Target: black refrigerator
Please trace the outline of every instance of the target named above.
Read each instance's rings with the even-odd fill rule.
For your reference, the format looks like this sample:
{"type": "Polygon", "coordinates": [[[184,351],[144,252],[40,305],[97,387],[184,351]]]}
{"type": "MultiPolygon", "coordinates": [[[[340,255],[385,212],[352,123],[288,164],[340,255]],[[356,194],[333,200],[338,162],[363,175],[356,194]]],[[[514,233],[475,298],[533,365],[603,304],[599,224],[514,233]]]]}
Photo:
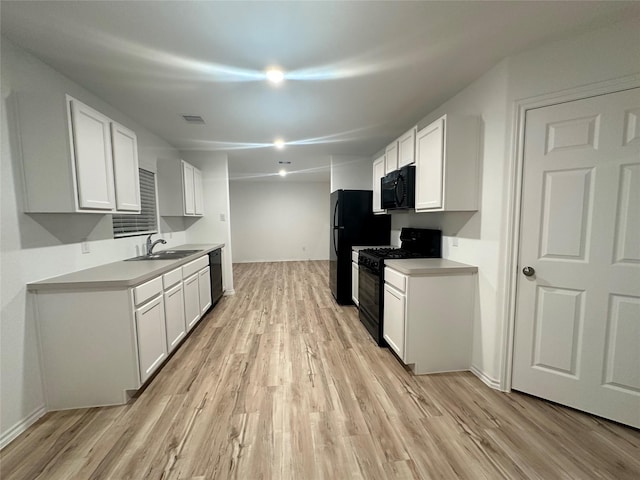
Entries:
{"type": "Polygon", "coordinates": [[[338,190],[331,193],[330,228],[330,289],[338,304],[352,304],[351,291],[352,272],[351,261],[352,246],[363,245],[388,245],[390,241],[390,234],[391,220],[390,215],[374,215],[372,209],[372,200],[373,192],[368,190],[338,190]]]}

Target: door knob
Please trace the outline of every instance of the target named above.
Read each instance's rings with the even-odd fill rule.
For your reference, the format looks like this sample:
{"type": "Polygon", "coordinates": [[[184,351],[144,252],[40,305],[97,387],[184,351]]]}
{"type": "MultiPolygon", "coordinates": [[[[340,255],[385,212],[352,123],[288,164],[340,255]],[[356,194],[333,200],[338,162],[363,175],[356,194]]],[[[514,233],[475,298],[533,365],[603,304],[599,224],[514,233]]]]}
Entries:
{"type": "Polygon", "coordinates": [[[525,276],[530,277],[534,275],[535,274],[535,270],[533,267],[527,266],[525,267],[524,267],[522,271],[525,276]]]}

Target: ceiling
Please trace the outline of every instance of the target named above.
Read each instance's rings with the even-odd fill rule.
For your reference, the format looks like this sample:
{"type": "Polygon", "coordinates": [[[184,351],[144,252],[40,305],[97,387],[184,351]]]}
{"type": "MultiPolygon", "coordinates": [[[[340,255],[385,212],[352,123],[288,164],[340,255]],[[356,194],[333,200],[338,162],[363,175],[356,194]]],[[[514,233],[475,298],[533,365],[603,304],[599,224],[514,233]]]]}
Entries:
{"type": "Polygon", "coordinates": [[[277,179],[278,161],[290,161],[288,179],[329,181],[329,155],[372,155],[432,110],[479,77],[506,56],[544,42],[640,15],[640,2],[494,1],[353,2],[91,1],[1,1],[1,33],[80,84],[180,150],[220,150],[228,153],[230,178],[277,179]],[[273,64],[284,68],[286,81],[277,87],[265,82],[264,70],[273,64]],[[188,125],[181,116],[185,114],[201,115],[206,125],[188,125]],[[277,136],[288,142],[282,151],[271,146],[277,136]]]}

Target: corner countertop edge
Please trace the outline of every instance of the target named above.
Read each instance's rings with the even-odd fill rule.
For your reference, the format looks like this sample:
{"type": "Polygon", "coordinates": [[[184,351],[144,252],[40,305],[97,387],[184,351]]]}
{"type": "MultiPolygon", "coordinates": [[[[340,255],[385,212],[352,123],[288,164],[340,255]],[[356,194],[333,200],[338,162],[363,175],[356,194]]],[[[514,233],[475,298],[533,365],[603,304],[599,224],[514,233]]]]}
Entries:
{"type": "Polygon", "coordinates": [[[469,265],[441,258],[418,258],[414,259],[403,259],[385,260],[385,267],[388,267],[406,275],[413,276],[442,275],[461,274],[471,274],[479,272],[477,266],[469,265]]]}

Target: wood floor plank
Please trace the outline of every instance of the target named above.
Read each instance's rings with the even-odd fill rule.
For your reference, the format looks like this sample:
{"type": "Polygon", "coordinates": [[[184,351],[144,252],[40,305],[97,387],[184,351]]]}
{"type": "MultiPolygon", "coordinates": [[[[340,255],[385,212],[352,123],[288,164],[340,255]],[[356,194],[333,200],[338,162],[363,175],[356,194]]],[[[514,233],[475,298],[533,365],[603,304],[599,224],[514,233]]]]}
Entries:
{"type": "Polygon", "coordinates": [[[0,476],[3,480],[68,479],[248,480],[419,479],[640,479],[640,431],[518,393],[507,394],[490,389],[468,371],[415,377],[388,350],[377,347],[360,322],[356,307],[336,305],[328,287],[328,261],[234,264],[236,295],[225,297],[197,326],[149,384],[126,406],[49,413],[0,452],[0,476]]]}

